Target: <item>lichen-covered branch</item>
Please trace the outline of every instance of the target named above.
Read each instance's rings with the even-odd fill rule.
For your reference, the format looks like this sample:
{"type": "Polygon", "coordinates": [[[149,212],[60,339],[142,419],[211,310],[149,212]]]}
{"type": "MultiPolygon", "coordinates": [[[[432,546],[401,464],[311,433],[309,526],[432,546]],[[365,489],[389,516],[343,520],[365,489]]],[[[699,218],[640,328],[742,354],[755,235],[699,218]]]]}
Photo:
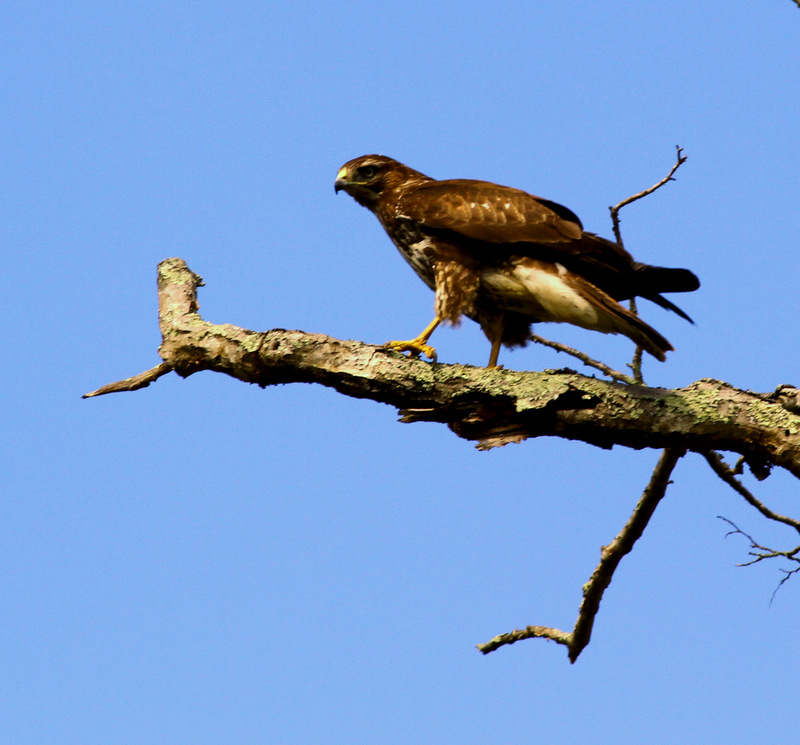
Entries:
{"type": "MultiPolygon", "coordinates": [[[[735,451],[750,461],[782,466],[800,478],[800,391],[788,385],[766,395],[745,391],[713,379],[703,379],[679,389],[654,388],[597,379],[568,370],[528,372],[457,365],[432,364],[362,342],[335,339],[325,335],[279,329],[259,333],[228,324],[217,325],[204,321],[198,313],[197,289],[203,282],[181,259],[169,259],[158,265],[159,316],[163,340],[159,352],[165,364],[147,372],[153,380],[168,367],[185,377],[207,369],[263,386],[295,382],[323,384],[352,397],[372,399],[399,408],[403,421],[433,421],[447,424],[456,434],[488,448],[539,436],[557,436],[608,448],[618,445],[634,448],[683,448],[703,453],[713,450],[735,451]]],[[[113,390],[127,390],[123,382],[111,385],[113,390]]],[[[141,382],[141,375],[128,380],[141,382]]]]}

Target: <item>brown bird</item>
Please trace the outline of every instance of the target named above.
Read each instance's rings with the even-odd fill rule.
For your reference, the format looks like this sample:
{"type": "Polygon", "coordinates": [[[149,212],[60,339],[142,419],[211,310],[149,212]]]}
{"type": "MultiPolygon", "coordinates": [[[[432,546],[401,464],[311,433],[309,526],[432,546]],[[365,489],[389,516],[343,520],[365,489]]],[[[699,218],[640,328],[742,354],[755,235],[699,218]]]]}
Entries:
{"type": "Polygon", "coordinates": [[[435,318],[415,340],[388,342],[393,349],[435,358],[435,350],[426,342],[442,321],[456,326],[464,315],[478,322],[492,345],[488,367],[496,367],[500,346],[525,346],[534,322],[562,322],[605,333],[623,334],[661,361],[673,347],[665,338],[617,301],[641,296],[692,321],[682,310],[660,295],[665,292],[690,292],[700,287],[697,277],[689,270],[657,267],[639,263],[620,245],[583,230],[580,220],[570,209],[520,190],[483,181],[459,179],[438,181],[383,155],[366,155],[347,162],[338,172],[334,190],[343,190],[375,214],[390,238],[422,280],[435,292],[435,318]]]}

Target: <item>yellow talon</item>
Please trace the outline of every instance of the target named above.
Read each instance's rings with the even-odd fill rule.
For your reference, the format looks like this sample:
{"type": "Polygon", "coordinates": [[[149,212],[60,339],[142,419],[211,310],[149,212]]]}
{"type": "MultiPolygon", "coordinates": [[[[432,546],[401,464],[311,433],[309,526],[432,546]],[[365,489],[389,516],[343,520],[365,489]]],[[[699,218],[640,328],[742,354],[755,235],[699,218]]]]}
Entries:
{"type": "Polygon", "coordinates": [[[409,352],[410,357],[417,357],[424,354],[436,363],[437,359],[435,348],[427,344],[429,338],[440,323],[440,319],[437,316],[420,335],[414,339],[406,341],[390,341],[383,345],[397,352],[409,352]]]}
{"type": "Polygon", "coordinates": [[[401,352],[409,352],[409,356],[414,357],[419,357],[422,353],[435,362],[437,361],[436,349],[425,343],[424,339],[419,338],[406,341],[390,341],[383,345],[394,351],[401,352]]]}

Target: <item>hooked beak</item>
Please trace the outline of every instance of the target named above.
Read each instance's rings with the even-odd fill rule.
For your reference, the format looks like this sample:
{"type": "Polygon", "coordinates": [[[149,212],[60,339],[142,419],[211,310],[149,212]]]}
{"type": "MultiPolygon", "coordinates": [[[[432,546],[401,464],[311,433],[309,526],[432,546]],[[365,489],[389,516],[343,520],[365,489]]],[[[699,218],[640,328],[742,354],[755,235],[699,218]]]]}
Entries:
{"type": "Polygon", "coordinates": [[[348,176],[346,167],[342,167],[337,174],[336,180],[334,186],[336,194],[337,193],[346,187],[348,183],[347,176],[348,176]]]}

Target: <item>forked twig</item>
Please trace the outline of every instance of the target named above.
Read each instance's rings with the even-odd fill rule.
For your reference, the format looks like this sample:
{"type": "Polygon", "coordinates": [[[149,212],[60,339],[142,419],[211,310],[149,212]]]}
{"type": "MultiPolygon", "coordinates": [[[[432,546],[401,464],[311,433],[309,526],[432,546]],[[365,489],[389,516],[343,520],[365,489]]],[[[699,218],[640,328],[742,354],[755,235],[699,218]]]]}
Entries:
{"type": "MultiPolygon", "coordinates": [[[[782,551],[769,548],[757,543],[753,537],[739,528],[735,523],[723,516],[716,516],[730,525],[734,529],[727,533],[726,537],[739,533],[750,541],[750,548],[749,555],[755,558],[749,561],[737,564],[738,567],[745,567],[753,565],[763,560],[781,557],[800,565],[800,545],[790,550],[782,551]]],[[[791,576],[800,572],[800,566],[790,570],[780,568],[781,572],[785,575],[780,581],[773,592],[770,601],[771,605],[779,589],[791,576]]]]}
{"type": "Polygon", "coordinates": [[[631,551],[636,542],[642,535],[657,506],[666,493],[672,472],[679,459],[686,453],[685,449],[668,448],[663,451],[649,482],[626,525],[608,546],[603,547],[600,561],[583,589],[583,599],[572,633],[545,626],[530,626],[500,635],[483,644],[478,645],[478,649],[485,654],[523,639],[536,637],[549,639],[567,646],[569,659],[573,664],[590,641],[593,624],[603,596],[622,558],[631,551]]]}
{"type": "MultiPolygon", "coordinates": [[[[743,458],[738,460],[736,465],[733,469],[727,464],[719,453],[714,450],[702,453],[715,473],[767,519],[787,525],[800,532],[800,520],[795,519],[775,512],[758,500],[735,476],[743,470],[743,458]]],[[[726,535],[739,534],[750,540],[750,549],[749,554],[754,559],[736,565],[741,567],[750,566],[766,559],[782,557],[790,561],[800,564],[800,545],[792,549],[782,551],[769,548],[760,544],[749,534],[745,532],[729,519],[719,515],[718,518],[725,521],[734,529],[726,535]]],[[[800,566],[792,570],[780,569],[785,575],[774,590],[770,600],[771,605],[779,589],[793,574],[800,573],[800,566]]]]}
{"type": "MultiPolygon", "coordinates": [[[[620,246],[624,246],[621,234],[619,213],[622,208],[631,203],[651,194],[673,179],[675,172],[687,159],[680,146],[676,146],[677,152],[677,161],[665,178],[647,189],[623,200],[613,207],[609,207],[615,239],[620,246]]],[[[629,366],[632,370],[635,381],[640,384],[644,383],[642,372],[643,349],[637,345],[632,361],[629,366]]],[[[635,298],[630,298],[630,310],[634,315],[638,315],[635,298]]]]}
{"type": "Polygon", "coordinates": [[[683,150],[680,146],[676,146],[677,154],[677,160],[668,174],[656,184],[634,195],[623,200],[613,207],[609,207],[611,215],[615,237],[619,244],[623,245],[621,237],[619,225],[620,221],[619,217],[619,213],[622,208],[652,193],[660,188],[673,179],[674,174],[682,164],[686,161],[687,157],[683,155],[683,150]]]}

